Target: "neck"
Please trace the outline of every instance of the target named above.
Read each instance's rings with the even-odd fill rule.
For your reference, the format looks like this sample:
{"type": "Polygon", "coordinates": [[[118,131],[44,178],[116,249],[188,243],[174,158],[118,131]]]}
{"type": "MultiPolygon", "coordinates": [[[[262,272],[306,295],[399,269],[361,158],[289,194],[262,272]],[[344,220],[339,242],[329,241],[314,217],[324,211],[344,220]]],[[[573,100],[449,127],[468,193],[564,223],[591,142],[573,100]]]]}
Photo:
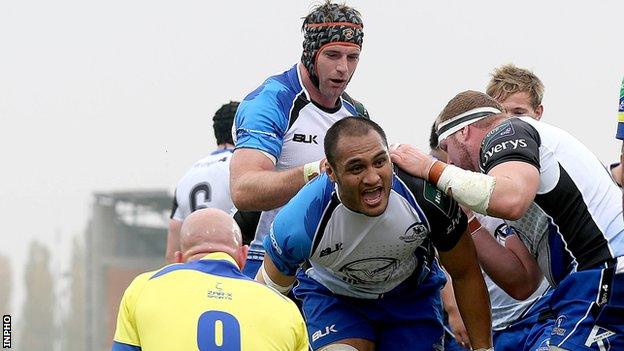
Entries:
{"type": "Polygon", "coordinates": [[[338,101],[338,97],[327,97],[323,95],[319,89],[313,83],[310,77],[310,74],[302,63],[299,63],[302,81],[304,86],[308,93],[311,100],[320,105],[326,108],[330,109],[336,107],[338,101]]]}

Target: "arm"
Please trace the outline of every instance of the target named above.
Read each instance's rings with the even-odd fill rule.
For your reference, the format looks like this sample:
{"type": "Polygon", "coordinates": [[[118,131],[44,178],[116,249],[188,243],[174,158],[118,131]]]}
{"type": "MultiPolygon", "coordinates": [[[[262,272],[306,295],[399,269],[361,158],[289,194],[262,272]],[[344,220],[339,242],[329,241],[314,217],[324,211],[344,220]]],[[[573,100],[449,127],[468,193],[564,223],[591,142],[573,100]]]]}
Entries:
{"type": "Polygon", "coordinates": [[[230,163],[230,187],[232,199],[236,207],[240,210],[270,210],[286,204],[305,184],[303,166],[296,167],[288,170],[276,171],[273,162],[259,150],[242,148],[235,150],[230,163]]]}
{"type": "Polygon", "coordinates": [[[487,214],[495,217],[513,220],[516,220],[524,214],[534,200],[539,184],[539,170],[532,165],[524,162],[516,161],[509,161],[498,165],[492,168],[487,174],[495,178],[495,185],[487,209],[487,214]]]}
{"type": "Polygon", "coordinates": [[[540,284],[542,277],[541,271],[535,260],[521,241],[516,234],[508,236],[505,242],[505,246],[502,245],[483,227],[476,232],[472,236],[481,265],[494,282],[512,297],[518,300],[523,300],[529,297],[540,284]]]}
{"type": "Polygon", "coordinates": [[[467,331],[460,314],[455,298],[452,283],[452,279],[445,270],[445,274],[447,278],[447,282],[441,290],[441,297],[444,310],[448,313],[448,322],[454,337],[459,344],[464,347],[470,347],[470,342],[467,331]]]}
{"type": "Polygon", "coordinates": [[[508,161],[495,166],[486,175],[462,169],[431,158],[430,156],[410,145],[402,144],[400,146],[392,149],[391,154],[392,161],[413,175],[430,181],[438,186],[442,190],[455,198],[461,204],[478,212],[501,218],[516,220],[527,210],[534,198],[539,184],[539,172],[537,168],[530,164],[518,161],[508,161]]]}
{"type": "Polygon", "coordinates": [[[175,252],[180,250],[180,233],[182,222],[174,219],[170,219],[169,223],[169,227],[167,235],[166,256],[166,262],[169,264],[176,263],[175,256],[175,252]]]}
{"type": "Polygon", "coordinates": [[[255,278],[258,282],[271,287],[277,290],[283,294],[287,294],[290,290],[295,280],[295,276],[286,275],[279,271],[279,270],[268,255],[265,255],[262,266],[258,272],[255,278]]]}
{"type": "Polygon", "coordinates": [[[440,251],[440,258],[442,263],[452,278],[452,283],[455,293],[455,297],[460,311],[469,334],[471,346],[476,349],[491,347],[492,343],[491,336],[491,319],[489,298],[485,284],[478,264],[474,246],[470,237],[470,233],[466,230],[460,240],[454,248],[446,252],[440,251]]]}

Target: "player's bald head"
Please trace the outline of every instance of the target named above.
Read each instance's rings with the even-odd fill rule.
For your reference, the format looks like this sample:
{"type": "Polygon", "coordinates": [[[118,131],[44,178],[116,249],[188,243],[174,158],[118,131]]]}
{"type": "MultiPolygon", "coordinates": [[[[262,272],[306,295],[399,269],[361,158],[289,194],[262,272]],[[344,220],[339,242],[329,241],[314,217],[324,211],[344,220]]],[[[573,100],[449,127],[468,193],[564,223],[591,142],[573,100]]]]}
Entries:
{"type": "Polygon", "coordinates": [[[181,250],[187,259],[191,256],[201,253],[207,253],[221,251],[229,253],[241,247],[242,243],[242,238],[240,229],[231,216],[220,210],[211,208],[198,210],[194,212],[185,219],[182,225],[180,233],[180,242],[181,250]]]}

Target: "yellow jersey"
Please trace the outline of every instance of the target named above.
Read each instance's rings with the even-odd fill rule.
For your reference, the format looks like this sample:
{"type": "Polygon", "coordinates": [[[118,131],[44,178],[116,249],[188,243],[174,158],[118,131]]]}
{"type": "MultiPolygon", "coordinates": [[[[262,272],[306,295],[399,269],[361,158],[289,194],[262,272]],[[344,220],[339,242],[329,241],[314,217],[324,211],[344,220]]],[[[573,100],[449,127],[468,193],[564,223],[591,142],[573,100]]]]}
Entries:
{"type": "Polygon", "coordinates": [[[306,328],[302,316],[294,303],[278,292],[244,276],[230,256],[224,253],[210,253],[201,260],[167,266],[158,271],[145,273],[136,277],[124,293],[120,306],[112,351],[155,351],[188,350],[211,351],[215,350],[230,351],[246,350],[277,351],[308,351],[309,346],[306,328]]]}

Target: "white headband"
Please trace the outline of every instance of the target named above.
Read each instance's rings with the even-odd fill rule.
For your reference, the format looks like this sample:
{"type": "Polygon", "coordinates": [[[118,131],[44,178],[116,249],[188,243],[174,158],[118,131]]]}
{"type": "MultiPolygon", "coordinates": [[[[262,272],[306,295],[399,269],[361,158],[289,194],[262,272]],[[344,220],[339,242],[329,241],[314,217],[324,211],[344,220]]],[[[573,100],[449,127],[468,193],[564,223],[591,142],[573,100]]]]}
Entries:
{"type": "Polygon", "coordinates": [[[501,111],[493,107],[479,107],[463,113],[439,124],[437,129],[438,139],[438,144],[452,134],[469,125],[488,116],[501,113],[501,111]]]}

